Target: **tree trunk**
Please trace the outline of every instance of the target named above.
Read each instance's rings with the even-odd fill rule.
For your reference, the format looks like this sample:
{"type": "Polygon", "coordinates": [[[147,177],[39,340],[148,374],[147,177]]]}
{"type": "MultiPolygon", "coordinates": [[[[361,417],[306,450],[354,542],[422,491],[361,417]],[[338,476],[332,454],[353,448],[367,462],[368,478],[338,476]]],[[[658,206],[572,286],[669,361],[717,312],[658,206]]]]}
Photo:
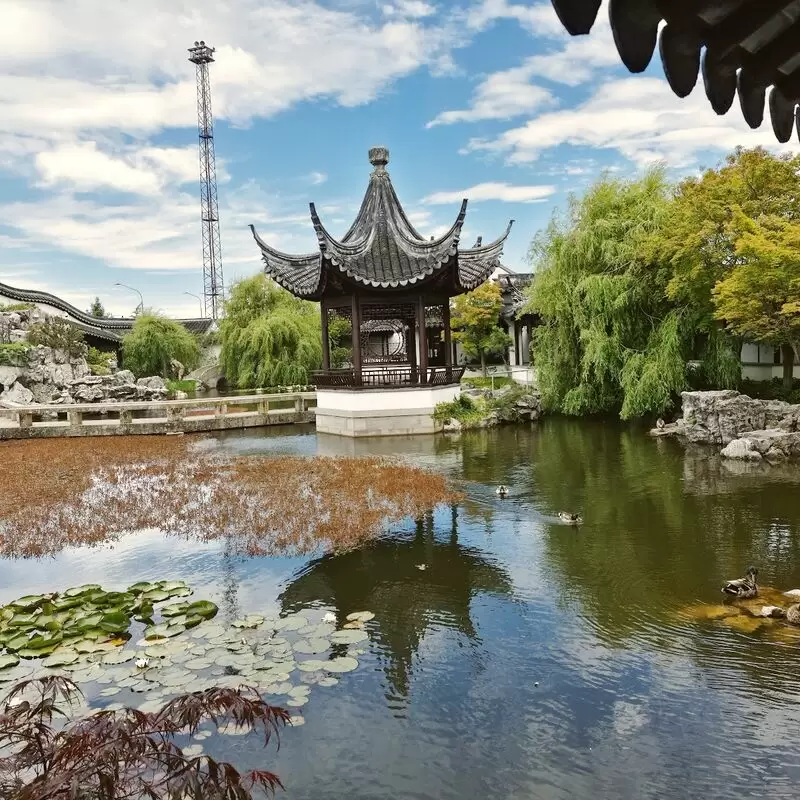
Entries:
{"type": "Polygon", "coordinates": [[[791,390],[793,386],[793,378],[795,354],[793,346],[788,343],[781,345],[781,357],[783,369],[783,388],[787,390],[791,390]]]}
{"type": "Polygon", "coordinates": [[[484,378],[487,377],[486,355],[484,350],[480,350],[480,359],[482,375],[484,378]]]}

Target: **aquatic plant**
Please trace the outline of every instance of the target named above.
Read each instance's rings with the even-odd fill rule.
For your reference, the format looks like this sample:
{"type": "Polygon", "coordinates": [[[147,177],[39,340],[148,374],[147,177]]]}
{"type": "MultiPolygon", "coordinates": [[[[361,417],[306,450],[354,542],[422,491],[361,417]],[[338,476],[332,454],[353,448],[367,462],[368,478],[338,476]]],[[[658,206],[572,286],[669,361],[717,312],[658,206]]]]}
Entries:
{"type": "Polygon", "coordinates": [[[264,702],[255,689],[214,688],[176,698],[154,712],[145,712],[133,709],[106,710],[60,726],[72,703],[83,696],[74,682],[58,675],[16,684],[7,696],[0,717],[0,745],[11,745],[0,758],[0,796],[24,800],[65,800],[76,797],[113,798],[146,797],[155,800],[162,798],[234,798],[248,800],[259,790],[270,794],[283,786],[276,774],[263,769],[240,772],[230,763],[218,761],[206,754],[190,755],[190,748],[180,748],[174,741],[178,735],[194,736],[203,722],[210,721],[217,729],[224,723],[262,734],[265,747],[289,719],[288,711],[264,702]]]}
{"type": "Polygon", "coordinates": [[[68,546],[99,544],[140,529],[158,528],[167,533],[208,541],[223,538],[241,553],[256,555],[350,549],[382,533],[387,521],[418,515],[438,505],[458,499],[444,477],[402,462],[382,458],[278,457],[227,458],[201,446],[191,447],[189,439],[134,437],[71,441],[69,449],[54,441],[11,442],[3,445],[4,470],[0,482],[0,556],[29,557],[55,553],[68,546]]]}
{"type": "Polygon", "coordinates": [[[217,606],[207,600],[173,604],[160,610],[168,622],[161,625],[153,625],[154,605],[172,598],[191,596],[192,590],[182,581],[160,581],[155,583],[142,582],[132,585],[124,592],[107,592],[98,584],[87,584],[56,593],[23,596],[0,608],[0,669],[16,665],[20,658],[45,658],[45,666],[56,667],[75,662],[79,654],[104,651],[104,643],[121,644],[127,639],[132,619],[148,624],[144,638],[164,638],[176,635],[217,615],[217,606]]]}

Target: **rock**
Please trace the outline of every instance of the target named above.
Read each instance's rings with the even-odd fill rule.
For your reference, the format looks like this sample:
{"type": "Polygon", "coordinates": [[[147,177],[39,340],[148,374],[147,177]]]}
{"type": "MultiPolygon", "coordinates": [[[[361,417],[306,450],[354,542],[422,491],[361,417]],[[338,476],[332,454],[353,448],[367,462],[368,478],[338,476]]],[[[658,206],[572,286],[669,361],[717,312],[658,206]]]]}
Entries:
{"type": "Polygon", "coordinates": [[[27,331],[22,329],[16,329],[12,328],[9,335],[9,339],[11,343],[17,342],[21,342],[26,341],[27,337],[27,331]]]}
{"type": "Polygon", "coordinates": [[[100,385],[82,382],[74,385],[71,394],[75,401],[79,403],[90,403],[100,401],[106,399],[106,393],[100,385]]]}
{"type": "Polygon", "coordinates": [[[188,399],[188,394],[185,392],[180,390],[176,390],[174,393],[174,399],[177,400],[184,400],[188,399]]]}
{"type": "Polygon", "coordinates": [[[0,387],[4,390],[9,389],[16,381],[22,373],[22,369],[14,366],[4,366],[0,365],[0,387]]]}
{"type": "Polygon", "coordinates": [[[760,611],[760,616],[774,618],[782,618],[786,616],[785,610],[780,607],[776,606],[763,606],[760,611]]]}
{"type": "Polygon", "coordinates": [[[443,423],[443,432],[450,433],[457,433],[461,432],[463,426],[459,420],[455,419],[450,419],[443,423]]]}
{"type": "Polygon", "coordinates": [[[136,381],[135,375],[129,370],[121,370],[116,372],[111,376],[115,384],[122,385],[124,384],[135,385],[136,381]]]}
{"type": "Polygon", "coordinates": [[[16,381],[12,386],[4,391],[0,395],[0,407],[12,408],[15,407],[31,405],[34,401],[32,392],[20,383],[16,381]]]}
{"type": "Polygon", "coordinates": [[[757,400],[732,390],[682,393],[683,409],[683,434],[689,442],[724,445],[754,431],[773,429],[794,432],[800,429],[800,405],[793,405],[780,401],[767,401],[757,400]]]}
{"type": "Polygon", "coordinates": [[[153,376],[149,377],[141,378],[136,382],[138,386],[144,388],[144,389],[156,392],[162,392],[166,393],[166,385],[163,379],[158,376],[153,376]]]}
{"type": "Polygon", "coordinates": [[[800,599],[800,589],[794,589],[793,590],[789,590],[783,593],[785,597],[800,599]]]}
{"type": "Polygon", "coordinates": [[[792,432],[779,429],[749,431],[741,438],[732,440],[722,451],[721,455],[725,458],[757,461],[763,459],[773,463],[789,460],[800,460],[800,432],[792,432]]]}

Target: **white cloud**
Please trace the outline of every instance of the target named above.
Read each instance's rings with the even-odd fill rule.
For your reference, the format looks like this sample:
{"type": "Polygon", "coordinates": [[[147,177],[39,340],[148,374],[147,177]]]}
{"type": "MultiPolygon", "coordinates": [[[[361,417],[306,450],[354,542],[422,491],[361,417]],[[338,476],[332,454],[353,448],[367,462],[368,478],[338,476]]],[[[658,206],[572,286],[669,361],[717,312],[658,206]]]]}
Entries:
{"type": "Polygon", "coordinates": [[[319,185],[327,181],[327,174],[323,172],[316,171],[312,171],[307,177],[308,181],[313,185],[319,185]]]}
{"type": "Polygon", "coordinates": [[[514,19],[524,28],[534,35],[544,37],[563,37],[567,35],[550,2],[542,2],[534,4],[526,3],[514,4],[504,0],[483,0],[480,4],[468,10],[467,15],[467,26],[474,30],[483,30],[498,19],[514,19]]]}
{"type": "Polygon", "coordinates": [[[491,74],[480,83],[474,92],[472,102],[468,109],[444,111],[428,123],[426,127],[490,119],[509,119],[522,114],[531,113],[541,107],[554,104],[556,100],[549,91],[529,82],[533,73],[529,67],[524,65],[491,74]]]}
{"type": "MultiPolygon", "coordinates": [[[[603,83],[589,100],[575,108],[541,114],[519,127],[510,129],[492,139],[472,139],[465,150],[505,154],[509,163],[534,162],[543,151],[564,144],[583,147],[614,149],[640,166],[663,158],[673,168],[684,168],[692,165],[703,151],[728,151],[738,145],[749,146],[762,145],[773,149],[777,146],[768,122],[754,132],[735,111],[721,118],[712,111],[702,91],[696,91],[688,98],[682,100],[674,96],[664,79],[632,77],[603,83]]],[[[795,141],[782,149],[800,149],[795,141]]]]}
{"type": "Polygon", "coordinates": [[[512,185],[501,182],[486,182],[461,190],[436,192],[424,198],[422,202],[434,205],[460,202],[463,198],[467,198],[472,202],[492,200],[496,201],[525,203],[540,202],[555,193],[556,187],[549,185],[512,185]]]}
{"type": "Polygon", "coordinates": [[[421,0],[398,0],[392,4],[387,4],[383,6],[382,11],[388,17],[398,17],[421,18],[430,16],[436,13],[436,7],[421,0]]]}

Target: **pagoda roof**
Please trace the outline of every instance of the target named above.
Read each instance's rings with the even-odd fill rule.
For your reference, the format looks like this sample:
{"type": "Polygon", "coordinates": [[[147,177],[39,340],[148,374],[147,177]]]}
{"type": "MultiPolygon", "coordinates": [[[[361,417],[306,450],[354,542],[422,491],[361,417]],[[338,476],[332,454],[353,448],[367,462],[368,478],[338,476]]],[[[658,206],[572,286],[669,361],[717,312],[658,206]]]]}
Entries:
{"type": "MultiPolygon", "coordinates": [[[[788,142],[794,126],[800,139],[800,77],[800,2],[796,0],[719,0],[690,3],[661,0],[609,3],[609,16],[615,44],[622,61],[631,72],[639,73],[647,68],[657,44],[667,81],[675,94],[683,98],[692,91],[701,72],[707,98],[717,115],[728,113],[737,91],[743,116],[751,128],[758,128],[763,120],[767,94],[773,131],[779,142],[788,142]]],[[[594,24],[602,0],[551,0],[563,25],[571,35],[588,34],[594,24]]]]}
{"type": "Polygon", "coordinates": [[[412,225],[397,196],[386,168],[389,156],[387,148],[377,147],[369,151],[370,162],[373,166],[366,192],[355,220],[340,240],[336,238],[324,227],[314,203],[310,203],[310,214],[318,245],[318,251],[300,255],[286,254],[270,246],[259,237],[254,226],[250,226],[265,263],[265,272],[279,284],[297,296],[309,299],[319,299],[348,285],[370,290],[394,291],[442,280],[450,294],[459,294],[475,288],[487,279],[499,263],[505,241],[511,229],[512,219],[503,235],[490,244],[461,249],[459,243],[469,201],[464,198],[457,216],[449,230],[441,236],[425,239],[412,225]]]}

